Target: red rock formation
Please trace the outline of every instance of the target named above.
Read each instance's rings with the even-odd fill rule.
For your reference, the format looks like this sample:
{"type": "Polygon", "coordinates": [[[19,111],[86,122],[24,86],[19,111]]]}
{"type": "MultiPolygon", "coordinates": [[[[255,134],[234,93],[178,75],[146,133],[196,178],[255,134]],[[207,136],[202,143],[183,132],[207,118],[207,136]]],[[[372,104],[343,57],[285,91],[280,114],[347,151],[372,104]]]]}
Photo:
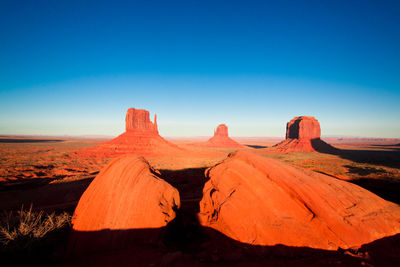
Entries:
{"type": "Polygon", "coordinates": [[[181,153],[182,149],[175,145],[167,141],[160,136],[158,132],[157,121],[157,117],[155,114],[154,123],[150,121],[148,110],[130,108],[127,112],[125,121],[126,123],[126,132],[111,140],[94,147],[89,148],[78,151],[78,154],[88,157],[113,157],[125,154],[131,153],[143,156],[175,155],[181,153]]]}
{"type": "Polygon", "coordinates": [[[224,124],[220,124],[216,129],[215,131],[214,129],[214,136],[228,137],[228,127],[224,124]]]}
{"type": "Polygon", "coordinates": [[[296,117],[287,123],[286,132],[286,139],[280,143],[275,146],[275,150],[282,152],[291,152],[295,151],[312,152],[316,151],[325,152],[334,152],[336,149],[320,139],[321,131],[319,123],[314,117],[310,116],[300,116],[296,117]]]}
{"type": "Polygon", "coordinates": [[[220,124],[214,132],[214,136],[208,140],[205,146],[211,147],[232,148],[238,148],[243,147],[243,146],[232,139],[228,137],[228,127],[224,124],[220,124]]]}
{"type": "MultiPolygon", "coordinates": [[[[180,198],[177,190],[159,177],[159,173],[151,168],[147,161],[142,157],[131,155],[125,155],[114,160],[105,167],[101,171],[89,186],[80,199],[75,211],[72,222],[73,228],[73,233],[71,237],[70,248],[72,254],[78,254],[90,250],[121,248],[127,243],[139,240],[152,240],[158,236],[141,235],[141,231],[134,232],[133,229],[145,229],[162,227],[175,218],[175,209],[180,207],[180,198]],[[94,233],[88,238],[86,233],[94,233]]],[[[152,235],[157,234],[157,231],[152,231],[152,235]]]]}
{"type": "Polygon", "coordinates": [[[289,122],[287,123],[286,134],[286,139],[300,139],[298,140],[306,139],[308,140],[313,139],[320,138],[321,132],[319,123],[314,117],[310,116],[299,116],[301,117],[296,117],[289,122]]]}
{"type": "Polygon", "coordinates": [[[154,124],[150,121],[149,117],[149,113],[148,111],[143,109],[139,109],[129,108],[127,112],[125,121],[126,123],[126,132],[142,132],[147,134],[151,134],[158,135],[158,131],[156,119],[157,119],[156,114],[154,120],[154,124]]]}
{"type": "Polygon", "coordinates": [[[400,206],[384,200],[370,192],[356,185],[321,174],[292,166],[276,160],[255,155],[249,152],[237,151],[229,155],[225,160],[206,171],[206,176],[211,179],[205,184],[203,191],[203,197],[200,203],[199,221],[204,226],[210,227],[238,241],[256,245],[270,245],[281,244],[289,246],[317,248],[335,250],[339,247],[346,248],[357,246],[388,236],[400,233],[400,206]]]}

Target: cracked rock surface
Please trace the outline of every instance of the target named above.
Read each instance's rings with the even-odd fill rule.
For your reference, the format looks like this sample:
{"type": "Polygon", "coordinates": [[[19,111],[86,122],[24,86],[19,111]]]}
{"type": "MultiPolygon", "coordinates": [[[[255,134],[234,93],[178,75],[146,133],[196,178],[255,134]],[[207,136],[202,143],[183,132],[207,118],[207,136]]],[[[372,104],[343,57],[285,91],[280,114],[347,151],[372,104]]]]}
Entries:
{"type": "Polygon", "coordinates": [[[225,160],[205,172],[209,180],[203,188],[203,197],[200,203],[200,209],[199,218],[201,225],[210,227],[240,242],[258,245],[270,245],[281,244],[289,246],[320,248],[334,250],[339,247],[346,248],[362,245],[383,237],[393,235],[400,232],[400,206],[387,201],[356,185],[321,174],[289,165],[272,159],[259,156],[249,152],[239,151],[230,154],[225,160]]]}

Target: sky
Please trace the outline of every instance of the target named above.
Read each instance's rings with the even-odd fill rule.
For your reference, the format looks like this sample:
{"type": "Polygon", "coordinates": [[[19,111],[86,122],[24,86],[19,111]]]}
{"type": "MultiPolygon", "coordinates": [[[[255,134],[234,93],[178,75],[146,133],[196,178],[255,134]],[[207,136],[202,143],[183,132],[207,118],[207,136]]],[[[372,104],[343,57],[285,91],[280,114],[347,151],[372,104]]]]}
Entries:
{"type": "Polygon", "coordinates": [[[400,138],[400,1],[250,1],[82,1],[0,0],[0,134],[33,135],[118,135],[124,131],[124,119],[127,108],[143,108],[157,114],[159,131],[162,136],[211,136],[215,127],[221,123],[227,123],[230,136],[247,136],[284,137],[287,123],[295,116],[308,115],[316,117],[320,122],[323,136],[377,137],[400,138]]]}

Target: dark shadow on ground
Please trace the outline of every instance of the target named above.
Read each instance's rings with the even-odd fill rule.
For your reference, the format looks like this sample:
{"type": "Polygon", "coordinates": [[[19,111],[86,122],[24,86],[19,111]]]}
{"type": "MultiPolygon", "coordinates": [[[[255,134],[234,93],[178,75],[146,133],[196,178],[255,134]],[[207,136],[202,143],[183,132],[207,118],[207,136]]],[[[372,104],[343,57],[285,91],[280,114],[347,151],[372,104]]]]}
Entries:
{"type": "Polygon", "coordinates": [[[355,166],[347,165],[342,166],[347,168],[349,173],[356,174],[363,176],[364,176],[372,174],[382,174],[386,173],[386,170],[372,167],[366,167],[364,168],[355,166]]]}
{"type": "Polygon", "coordinates": [[[336,148],[319,138],[314,138],[316,139],[311,139],[311,146],[317,151],[321,153],[335,154],[338,153],[339,149],[336,148]]]}
{"type": "MultiPolygon", "coordinates": [[[[384,166],[394,168],[400,169],[400,149],[386,151],[378,150],[374,150],[340,149],[327,149],[327,147],[319,142],[312,140],[312,144],[314,149],[318,152],[328,154],[337,155],[342,158],[350,160],[354,162],[361,163],[365,163],[384,166]]],[[[323,142],[327,145],[329,144],[323,142]]]]}
{"type": "Polygon", "coordinates": [[[70,241],[68,246],[68,236],[65,229],[57,233],[53,233],[38,241],[31,251],[9,251],[5,246],[0,246],[0,256],[2,260],[2,266],[45,266],[49,265],[66,266],[201,266],[337,266],[400,266],[400,234],[380,239],[358,248],[332,251],[302,247],[294,247],[282,245],[266,246],[251,245],[236,241],[210,228],[201,227],[198,233],[202,237],[185,247],[174,245],[174,240],[165,240],[166,233],[171,230],[168,227],[149,229],[107,230],[87,232],[83,231],[72,232],[70,241]],[[82,243],[73,243],[74,239],[82,243]]]}
{"type": "Polygon", "coordinates": [[[0,138],[0,143],[36,143],[53,142],[62,142],[66,140],[47,139],[18,139],[4,138],[0,138]]]}
{"type": "Polygon", "coordinates": [[[202,198],[202,191],[206,182],[209,179],[205,177],[204,173],[207,168],[190,168],[192,169],[174,170],[160,170],[162,178],[178,190],[180,195],[181,203],[181,207],[177,212],[177,218],[169,224],[169,231],[167,231],[165,238],[165,243],[170,246],[174,246],[180,249],[188,249],[190,246],[198,244],[198,239],[202,237],[199,233],[199,226],[197,218],[197,214],[199,211],[199,203],[202,198]]]}
{"type": "Polygon", "coordinates": [[[0,182],[0,193],[1,191],[14,190],[21,190],[30,189],[46,185],[55,180],[57,179],[53,178],[28,178],[30,179],[24,178],[18,178],[17,176],[16,180],[9,180],[4,182],[0,182]]]}
{"type": "Polygon", "coordinates": [[[27,208],[32,205],[35,210],[54,211],[58,211],[63,210],[70,211],[74,210],[81,196],[94,178],[94,176],[88,178],[65,182],[49,183],[57,179],[45,178],[37,178],[30,182],[2,187],[0,191],[0,210],[20,210],[22,206],[27,208]]]}
{"type": "Polygon", "coordinates": [[[193,208],[198,209],[197,205],[202,197],[202,190],[208,178],[206,178],[204,173],[207,168],[188,168],[190,169],[174,170],[159,170],[161,174],[161,178],[163,179],[173,186],[179,190],[181,200],[191,200],[192,206],[193,208]]]}
{"type": "MultiPolygon", "coordinates": [[[[388,179],[389,178],[381,177],[376,179],[372,178],[362,178],[351,180],[346,180],[346,181],[357,185],[362,187],[388,201],[390,201],[400,205],[400,194],[397,192],[400,192],[400,182],[388,179]]],[[[316,172],[332,177],[336,179],[342,180],[341,178],[334,175],[317,170],[313,170],[316,172]]]]}
{"type": "Polygon", "coordinates": [[[360,179],[348,181],[350,182],[360,186],[370,191],[384,199],[395,203],[400,205],[400,182],[379,178],[380,179],[366,178],[360,178],[360,179]]]}
{"type": "Polygon", "coordinates": [[[163,228],[151,229],[107,230],[91,232],[73,232],[76,241],[86,240],[86,246],[75,243],[79,247],[69,246],[69,255],[64,259],[60,259],[61,266],[190,266],[335,266],[339,265],[352,266],[359,266],[371,264],[383,266],[400,263],[400,234],[390,237],[383,238],[357,249],[353,249],[332,251],[305,247],[294,247],[282,245],[264,246],[246,244],[234,240],[211,228],[201,227],[198,233],[201,237],[187,246],[181,247],[172,243],[176,240],[164,240],[168,230],[168,226],[163,228]],[[388,249],[383,251],[382,247],[388,249]]]}
{"type": "Polygon", "coordinates": [[[67,224],[56,230],[50,231],[40,238],[35,238],[30,235],[24,237],[20,236],[6,245],[2,242],[0,242],[0,252],[1,266],[52,266],[62,261],[63,253],[66,249],[66,245],[71,231],[70,226],[67,224]]]}
{"type": "Polygon", "coordinates": [[[267,146],[255,145],[244,144],[246,145],[244,146],[250,147],[256,149],[260,149],[267,148],[267,146]]]}
{"type": "Polygon", "coordinates": [[[381,144],[372,145],[372,146],[377,147],[393,147],[395,148],[400,147],[400,143],[396,144],[389,144],[385,145],[381,144]]]}

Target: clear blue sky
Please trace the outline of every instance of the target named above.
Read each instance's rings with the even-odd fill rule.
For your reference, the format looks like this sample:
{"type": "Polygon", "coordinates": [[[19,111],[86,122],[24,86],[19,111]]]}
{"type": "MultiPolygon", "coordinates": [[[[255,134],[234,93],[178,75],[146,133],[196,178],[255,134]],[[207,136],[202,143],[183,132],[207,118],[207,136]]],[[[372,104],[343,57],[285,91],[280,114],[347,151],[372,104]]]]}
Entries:
{"type": "Polygon", "coordinates": [[[313,115],[321,122],[323,136],[400,137],[400,1],[136,1],[33,1],[1,0],[0,5],[0,134],[80,135],[85,134],[117,135],[123,131],[125,112],[128,107],[143,108],[158,115],[160,133],[165,136],[203,136],[212,135],[214,127],[220,123],[227,123],[231,136],[284,136],[286,122],[296,115],[313,115]]]}

